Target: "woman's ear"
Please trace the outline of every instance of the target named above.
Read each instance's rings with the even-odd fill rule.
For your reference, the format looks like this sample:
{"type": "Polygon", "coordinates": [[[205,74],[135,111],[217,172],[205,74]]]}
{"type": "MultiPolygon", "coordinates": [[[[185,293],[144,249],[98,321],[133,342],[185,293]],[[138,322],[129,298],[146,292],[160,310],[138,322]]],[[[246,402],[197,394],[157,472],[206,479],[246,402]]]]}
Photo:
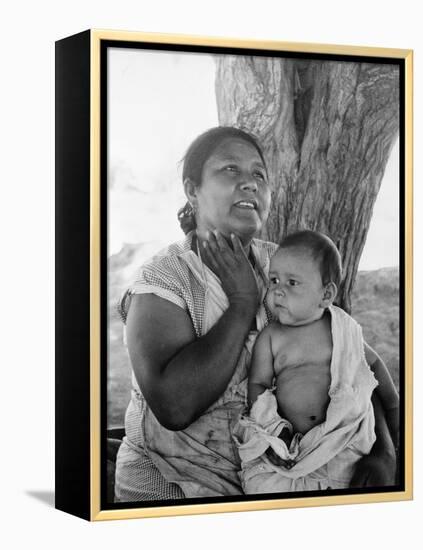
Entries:
{"type": "Polygon", "coordinates": [[[325,308],[331,305],[334,301],[337,295],[338,291],[337,286],[335,283],[331,282],[327,284],[326,284],[324,288],[323,297],[321,302],[320,307],[325,308]]]}
{"type": "Polygon", "coordinates": [[[190,178],[186,178],[183,183],[184,186],[185,194],[192,207],[195,209],[197,205],[197,186],[195,182],[191,179],[190,178]]]}

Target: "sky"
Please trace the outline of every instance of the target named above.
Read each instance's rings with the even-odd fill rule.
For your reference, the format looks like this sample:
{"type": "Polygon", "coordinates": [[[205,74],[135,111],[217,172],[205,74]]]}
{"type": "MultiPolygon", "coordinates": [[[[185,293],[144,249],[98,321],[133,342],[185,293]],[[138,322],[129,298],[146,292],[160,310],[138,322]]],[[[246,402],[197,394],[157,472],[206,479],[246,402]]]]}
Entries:
{"type": "MultiPolygon", "coordinates": [[[[218,125],[214,87],[215,65],[212,55],[130,49],[109,48],[108,71],[108,154],[109,218],[108,255],[118,252],[124,243],[149,243],[149,248],[157,249],[183,237],[175,213],[185,202],[181,180],[181,159],[192,140],[206,129],[218,125]]],[[[391,153],[376,203],[366,243],[359,266],[360,271],[398,265],[399,237],[398,203],[399,149],[397,141],[391,153]]]]}

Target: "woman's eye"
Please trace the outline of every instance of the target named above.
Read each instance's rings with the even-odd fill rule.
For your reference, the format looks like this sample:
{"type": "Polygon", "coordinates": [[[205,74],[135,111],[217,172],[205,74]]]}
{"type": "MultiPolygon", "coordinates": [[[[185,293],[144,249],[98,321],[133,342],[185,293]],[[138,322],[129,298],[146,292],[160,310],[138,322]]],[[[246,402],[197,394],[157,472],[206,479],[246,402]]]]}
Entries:
{"type": "Polygon", "coordinates": [[[254,174],[253,174],[255,178],[261,181],[266,181],[266,179],[265,174],[259,171],[258,172],[254,172],[254,174]]]}
{"type": "Polygon", "coordinates": [[[223,169],[226,171],[234,173],[238,173],[239,170],[238,170],[237,166],[231,165],[227,166],[223,169]]]}

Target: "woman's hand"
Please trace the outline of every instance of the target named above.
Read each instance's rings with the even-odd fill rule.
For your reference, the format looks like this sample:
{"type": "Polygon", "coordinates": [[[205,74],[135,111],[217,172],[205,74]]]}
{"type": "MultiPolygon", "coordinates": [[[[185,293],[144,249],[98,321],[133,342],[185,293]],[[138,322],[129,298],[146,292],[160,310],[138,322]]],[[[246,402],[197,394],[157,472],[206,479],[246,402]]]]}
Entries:
{"type": "Polygon", "coordinates": [[[376,392],[373,392],[372,401],[375,417],[375,428],[376,440],[369,454],[365,456],[357,463],[354,475],[350,483],[350,487],[358,488],[361,487],[378,487],[395,485],[396,479],[396,456],[395,451],[386,422],[384,412],[376,392]]]}
{"type": "Polygon", "coordinates": [[[371,487],[379,487],[395,485],[396,469],[396,460],[389,453],[382,454],[375,453],[364,456],[357,464],[354,475],[350,483],[350,488],[371,487]]]}
{"type": "Polygon", "coordinates": [[[221,281],[223,289],[228,298],[230,304],[239,303],[251,306],[255,311],[258,306],[259,298],[259,294],[256,276],[239,239],[236,235],[232,234],[231,237],[233,248],[232,249],[221,234],[216,229],[215,233],[209,232],[207,241],[203,241],[202,246],[202,251],[206,262],[221,281]]]}

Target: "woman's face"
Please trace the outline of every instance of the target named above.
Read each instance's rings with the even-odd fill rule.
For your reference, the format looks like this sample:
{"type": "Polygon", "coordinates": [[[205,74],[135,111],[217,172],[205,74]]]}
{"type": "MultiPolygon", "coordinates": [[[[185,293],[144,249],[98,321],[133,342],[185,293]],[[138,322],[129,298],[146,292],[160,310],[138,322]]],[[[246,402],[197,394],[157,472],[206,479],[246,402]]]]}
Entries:
{"type": "Polygon", "coordinates": [[[231,233],[237,234],[245,245],[260,230],[268,215],[270,203],[270,191],[265,167],[258,152],[253,145],[239,138],[228,138],[220,143],[205,163],[203,168],[201,185],[196,188],[197,231],[203,236],[207,230],[219,230],[224,236],[229,237],[231,233]]]}

